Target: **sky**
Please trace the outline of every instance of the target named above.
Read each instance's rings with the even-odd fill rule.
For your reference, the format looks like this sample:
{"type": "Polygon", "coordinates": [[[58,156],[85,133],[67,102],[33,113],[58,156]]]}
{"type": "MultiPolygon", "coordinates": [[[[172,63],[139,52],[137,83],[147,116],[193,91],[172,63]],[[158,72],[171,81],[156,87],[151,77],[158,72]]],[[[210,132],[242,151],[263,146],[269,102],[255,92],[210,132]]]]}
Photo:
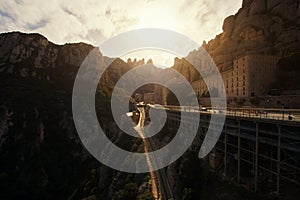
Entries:
{"type": "MultiPolygon", "coordinates": [[[[203,41],[212,39],[218,34],[222,32],[222,28],[223,20],[228,16],[236,13],[241,6],[243,0],[135,0],[53,0],[49,1],[35,0],[1,0],[0,9],[0,32],[20,31],[23,32],[36,32],[43,35],[56,44],[60,44],[78,42],[85,42],[97,46],[107,39],[123,32],[141,28],[162,28],[176,31],[187,36],[201,45],[203,41]]],[[[152,58],[155,63],[163,65],[170,65],[173,60],[174,55],[154,50],[152,51],[144,51],[131,53],[122,57],[124,59],[136,57],[139,58],[145,57],[147,59],[152,58]]]]}

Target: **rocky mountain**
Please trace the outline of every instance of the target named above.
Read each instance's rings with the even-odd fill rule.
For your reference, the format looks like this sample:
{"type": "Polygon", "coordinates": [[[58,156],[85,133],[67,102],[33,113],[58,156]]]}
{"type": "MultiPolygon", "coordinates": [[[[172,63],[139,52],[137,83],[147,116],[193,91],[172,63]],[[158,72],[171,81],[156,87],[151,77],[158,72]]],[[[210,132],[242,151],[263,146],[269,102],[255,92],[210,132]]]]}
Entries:
{"type": "MultiPolygon", "coordinates": [[[[244,0],[242,6],[237,13],[226,18],[223,24],[223,32],[215,37],[215,38],[207,42],[204,41],[202,47],[208,52],[215,62],[217,66],[230,63],[237,57],[247,54],[272,54],[284,57],[296,52],[300,51],[300,0],[244,0]]],[[[175,60],[174,68],[178,70],[187,77],[192,77],[197,76],[188,63],[183,64],[182,61],[175,60]]],[[[190,53],[187,57],[188,60],[197,58],[199,52],[195,51],[190,53]]],[[[189,78],[191,82],[194,78],[189,78]]]]}
{"type": "Polygon", "coordinates": [[[300,46],[300,1],[296,0],[288,0],[284,1],[276,0],[244,0],[242,8],[234,15],[228,17],[224,20],[223,27],[223,32],[207,43],[204,43],[203,46],[213,58],[217,65],[228,62],[230,62],[238,56],[255,53],[272,54],[283,56],[295,51],[300,51],[300,46]]]}
{"type": "Polygon", "coordinates": [[[199,75],[195,68],[193,66],[189,61],[184,58],[180,59],[181,58],[175,58],[174,61],[173,69],[177,70],[179,72],[190,82],[192,82],[199,79],[199,75]]]}
{"type": "MultiPolygon", "coordinates": [[[[91,199],[135,199],[139,194],[148,199],[152,199],[151,187],[148,183],[147,174],[137,175],[118,172],[103,165],[92,157],[81,144],[76,131],[72,115],[72,90],[76,74],[83,60],[94,47],[84,43],[57,45],[50,42],[43,36],[38,34],[26,34],[18,32],[0,34],[0,165],[0,187],[1,199],[83,199],[87,197],[91,199]]],[[[126,138],[113,121],[110,109],[109,96],[117,80],[132,67],[136,66],[141,61],[135,61],[129,64],[120,59],[114,59],[103,57],[103,61],[111,64],[100,81],[101,89],[96,95],[96,112],[100,113],[99,122],[106,133],[116,144],[129,150],[135,151],[140,145],[139,141],[130,138],[126,138]]]]}
{"type": "MultiPolygon", "coordinates": [[[[50,42],[43,36],[38,34],[26,34],[18,32],[13,32],[11,33],[5,33],[0,35],[0,66],[1,72],[14,73],[14,74],[19,73],[22,77],[33,76],[41,76],[37,73],[38,69],[50,69],[55,68],[61,70],[66,69],[65,73],[72,70],[72,68],[80,66],[83,60],[87,55],[94,47],[93,46],[82,43],[75,44],[57,45],[50,42]],[[67,71],[66,68],[70,68],[67,71]]],[[[75,75],[73,74],[67,74],[70,75],[75,75]]]]}
{"type": "MultiPolygon", "coordinates": [[[[0,35],[0,73],[20,75],[22,77],[34,77],[38,79],[47,79],[49,82],[52,78],[63,77],[69,80],[74,80],[78,69],[83,61],[91,50],[95,48],[91,45],[83,43],[59,45],[57,45],[49,41],[43,36],[39,34],[28,34],[17,32],[10,33],[5,33],[0,35]]],[[[130,66],[120,59],[112,59],[104,56],[103,59],[105,63],[112,63],[108,73],[104,74],[106,82],[115,82],[125,71],[129,70],[130,66]]]]}

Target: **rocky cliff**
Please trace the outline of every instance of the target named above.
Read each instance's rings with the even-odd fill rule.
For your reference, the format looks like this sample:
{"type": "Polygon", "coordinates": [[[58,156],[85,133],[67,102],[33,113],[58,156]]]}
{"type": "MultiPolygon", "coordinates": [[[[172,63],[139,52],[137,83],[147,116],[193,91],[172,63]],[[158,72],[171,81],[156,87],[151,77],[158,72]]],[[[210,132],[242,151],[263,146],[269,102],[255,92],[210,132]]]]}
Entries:
{"type": "MultiPolygon", "coordinates": [[[[230,63],[237,57],[247,54],[255,54],[259,53],[264,54],[271,54],[284,57],[294,52],[300,52],[300,0],[244,0],[242,6],[236,14],[228,17],[224,20],[223,27],[223,32],[215,37],[215,38],[207,42],[204,41],[202,46],[211,56],[217,65],[218,66],[226,63],[230,63]]],[[[191,67],[186,63],[182,67],[182,61],[175,61],[174,68],[178,70],[186,76],[196,76],[192,70],[187,69],[191,67]]],[[[194,60],[197,56],[197,52],[191,52],[187,57],[194,60]]]]}
{"type": "Polygon", "coordinates": [[[234,15],[228,17],[224,20],[223,27],[223,32],[207,43],[204,43],[203,46],[213,58],[217,65],[223,63],[230,62],[236,57],[241,55],[254,53],[275,54],[281,56],[285,55],[293,51],[299,51],[300,37],[300,30],[299,26],[300,22],[300,9],[298,0],[288,0],[284,1],[278,0],[244,0],[242,8],[234,15]]]}
{"type": "MultiPolygon", "coordinates": [[[[50,42],[40,34],[26,34],[18,32],[0,34],[0,176],[0,191],[2,199],[82,199],[86,197],[101,199],[115,199],[119,198],[134,199],[139,195],[147,195],[151,198],[151,186],[147,185],[146,174],[137,176],[116,171],[102,165],[91,156],[81,144],[75,129],[71,108],[72,102],[72,90],[75,76],[83,60],[94,47],[84,43],[57,45],[50,42]],[[114,181],[119,179],[123,181],[114,181]]],[[[99,123],[108,136],[120,146],[137,147],[141,144],[124,137],[111,117],[109,95],[116,81],[127,71],[142,61],[134,61],[130,64],[120,59],[114,59],[103,57],[103,61],[107,63],[112,62],[100,81],[105,87],[96,97],[96,111],[101,114],[99,118],[99,123]]]]}
{"type": "Polygon", "coordinates": [[[0,68],[1,72],[15,73],[13,74],[19,73],[22,77],[29,76],[36,76],[38,69],[49,69],[53,68],[60,69],[80,66],[83,60],[87,55],[94,47],[93,46],[82,43],[75,44],[57,45],[50,42],[43,36],[38,34],[26,34],[18,32],[14,32],[10,33],[5,33],[0,35],[0,68]]]}

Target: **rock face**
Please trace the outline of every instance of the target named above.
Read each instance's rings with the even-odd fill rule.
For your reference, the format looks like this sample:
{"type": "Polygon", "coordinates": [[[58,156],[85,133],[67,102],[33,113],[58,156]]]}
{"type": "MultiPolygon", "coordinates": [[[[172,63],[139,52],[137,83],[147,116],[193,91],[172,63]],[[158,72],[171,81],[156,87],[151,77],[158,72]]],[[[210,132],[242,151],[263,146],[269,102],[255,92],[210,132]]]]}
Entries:
{"type": "Polygon", "coordinates": [[[43,36],[38,34],[27,34],[16,32],[11,33],[0,34],[0,61],[1,65],[5,64],[10,65],[14,65],[26,62],[31,65],[26,67],[41,68],[53,68],[60,67],[63,65],[68,65],[79,66],[88,53],[93,49],[93,46],[82,43],[76,44],[57,45],[50,42],[43,36]]]}
{"type": "Polygon", "coordinates": [[[184,59],[175,58],[174,63],[173,69],[177,70],[178,71],[190,82],[194,81],[198,79],[199,79],[199,75],[195,69],[193,68],[192,64],[185,59],[183,58],[184,59]]]}
{"type": "MultiPolygon", "coordinates": [[[[79,67],[83,60],[94,47],[90,45],[82,43],[75,44],[57,45],[50,42],[43,36],[38,34],[26,34],[18,32],[13,32],[11,33],[5,33],[0,35],[0,72],[12,74],[18,74],[22,77],[36,77],[40,79],[51,79],[49,71],[65,72],[60,74],[62,75],[79,67]],[[42,74],[40,69],[44,69],[42,74]]],[[[69,73],[66,75],[75,75],[71,73],[69,73]]]]}
{"type": "Polygon", "coordinates": [[[282,57],[292,51],[298,51],[300,42],[300,31],[299,27],[300,21],[300,9],[298,0],[289,0],[285,1],[275,0],[244,0],[242,8],[235,15],[227,17],[224,21],[223,28],[223,32],[214,39],[208,42],[204,47],[215,61],[217,65],[228,62],[230,62],[236,57],[244,54],[259,53],[276,54],[282,57]]]}
{"type": "MultiPolygon", "coordinates": [[[[28,34],[17,32],[0,34],[0,74],[10,74],[19,76],[24,78],[29,77],[50,81],[54,79],[61,79],[69,84],[73,82],[80,66],[91,50],[95,48],[91,45],[83,43],[57,45],[49,41],[43,36],[39,34],[28,34]]],[[[101,84],[108,87],[113,86],[122,75],[131,68],[139,65],[144,64],[144,60],[137,61],[137,60],[125,62],[119,58],[115,59],[103,56],[104,64],[109,64],[110,66],[101,79],[101,84]]]]}
{"type": "MultiPolygon", "coordinates": [[[[234,15],[229,16],[224,20],[223,27],[223,32],[208,42],[204,41],[202,46],[210,55],[218,66],[223,64],[232,62],[237,57],[247,54],[271,54],[283,57],[293,52],[300,52],[300,0],[287,0],[283,1],[279,0],[243,0],[242,8],[234,15]]],[[[174,68],[184,74],[189,74],[189,76],[196,76],[193,71],[187,72],[188,69],[181,67],[182,63],[175,60],[174,68]]],[[[190,58],[196,52],[192,52],[187,56],[190,58]]]]}

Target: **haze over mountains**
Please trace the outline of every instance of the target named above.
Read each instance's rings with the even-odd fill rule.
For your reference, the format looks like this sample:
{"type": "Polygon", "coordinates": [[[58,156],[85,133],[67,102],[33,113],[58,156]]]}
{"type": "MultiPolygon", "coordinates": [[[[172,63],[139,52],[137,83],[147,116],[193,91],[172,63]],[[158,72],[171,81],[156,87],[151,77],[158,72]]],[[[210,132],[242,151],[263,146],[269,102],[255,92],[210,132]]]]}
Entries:
{"type": "MultiPolygon", "coordinates": [[[[204,42],[202,46],[211,56],[218,66],[231,62],[235,58],[241,55],[254,53],[271,54],[275,54],[281,56],[286,56],[290,53],[299,51],[300,45],[300,20],[299,1],[295,0],[279,1],[281,0],[245,0],[242,7],[237,14],[228,17],[224,20],[223,29],[224,32],[217,36],[212,40],[208,42],[204,42]]],[[[75,76],[76,72],[71,70],[79,66],[83,60],[94,47],[84,43],[60,45],[55,45],[39,34],[26,34],[14,32],[12,33],[5,33],[0,35],[0,71],[10,73],[19,73],[23,76],[31,76],[36,74],[35,69],[43,68],[48,70],[54,68],[61,70],[61,75],[75,76]]],[[[175,59],[174,68],[183,74],[185,77],[190,76],[189,81],[197,79],[195,72],[190,68],[188,63],[175,59]]],[[[122,61],[117,61],[124,66],[127,70],[131,67],[143,63],[143,61],[133,62],[132,58],[132,63],[128,63],[126,67],[122,61]]],[[[188,56],[189,60],[196,56],[197,52],[191,52],[188,56]]]]}

